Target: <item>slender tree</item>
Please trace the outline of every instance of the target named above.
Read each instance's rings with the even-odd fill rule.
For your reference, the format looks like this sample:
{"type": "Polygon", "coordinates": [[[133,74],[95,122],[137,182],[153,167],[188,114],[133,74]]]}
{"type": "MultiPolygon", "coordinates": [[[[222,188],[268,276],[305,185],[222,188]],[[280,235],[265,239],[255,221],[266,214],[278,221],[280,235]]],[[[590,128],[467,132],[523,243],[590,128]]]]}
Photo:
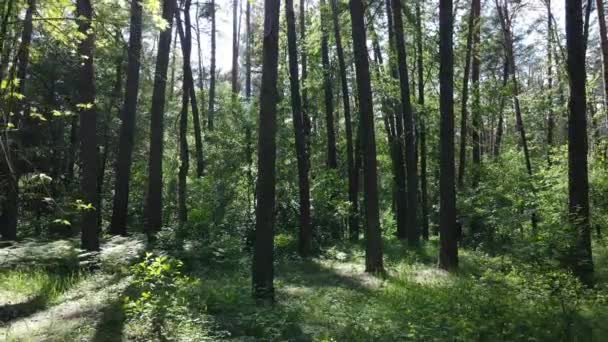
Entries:
{"type": "Polygon", "coordinates": [[[471,59],[473,43],[473,34],[475,23],[475,16],[474,12],[475,0],[471,0],[471,7],[468,18],[468,27],[466,45],[466,53],[462,87],[461,106],[460,144],[458,171],[458,186],[461,187],[464,185],[464,178],[466,167],[466,144],[468,136],[468,108],[469,86],[471,63],[471,59]]]}
{"type": "Polygon", "coordinates": [[[82,59],[79,81],[78,103],[80,108],[80,157],[82,170],[81,179],[81,189],[84,203],[92,207],[88,209],[83,209],[81,227],[82,231],[81,240],[82,248],[90,251],[99,250],[97,210],[98,210],[97,179],[98,166],[97,141],[97,115],[95,101],[96,92],[93,60],[95,45],[95,36],[92,29],[93,8],[90,0],[77,0],[76,7],[76,13],[79,33],[84,37],[78,45],[78,54],[82,59]]]}
{"type": "Polygon", "coordinates": [[[600,42],[602,57],[603,75],[604,101],[605,119],[608,124],[608,32],[606,24],[605,13],[604,7],[603,0],[597,0],[596,3],[598,20],[599,30],[600,42]]]}
{"type": "Polygon", "coordinates": [[[239,37],[238,33],[239,27],[239,15],[238,17],[239,0],[233,0],[233,20],[232,55],[232,64],[231,79],[231,83],[233,98],[234,100],[238,95],[238,73],[239,43],[239,37]]]}
{"type": "Polygon", "coordinates": [[[350,0],[350,10],[353,41],[353,47],[360,115],[360,129],[363,160],[363,174],[366,224],[366,272],[375,273],[383,271],[383,260],[381,230],[379,219],[377,171],[376,149],[371,84],[366,42],[367,42],[364,19],[364,8],[361,0],[350,0]]]}
{"type": "Polygon", "coordinates": [[[334,113],[331,70],[329,55],[328,38],[328,22],[326,14],[326,4],[325,0],[320,0],[321,30],[321,51],[323,71],[323,84],[325,104],[327,141],[327,156],[326,163],[327,167],[333,169],[337,168],[336,134],[334,124],[334,113]]]}
{"type": "Polygon", "coordinates": [[[306,0],[300,0],[299,16],[301,49],[301,74],[302,94],[302,104],[303,118],[305,127],[305,131],[307,139],[307,147],[309,144],[309,137],[311,129],[311,125],[310,118],[308,114],[308,103],[307,88],[305,83],[307,78],[307,52],[305,47],[306,41],[306,0]]]}
{"type": "Polygon", "coordinates": [[[210,7],[210,12],[211,30],[210,34],[211,38],[211,53],[210,70],[209,91],[208,108],[207,117],[208,119],[207,124],[209,131],[214,131],[215,107],[215,98],[216,76],[216,9],[215,0],[211,0],[209,5],[210,7]]]}
{"type": "Polygon", "coordinates": [[[454,148],[453,77],[453,8],[452,0],[439,0],[439,13],[440,63],[440,70],[439,74],[440,84],[440,174],[439,186],[440,198],[440,240],[439,267],[446,270],[454,270],[458,268],[457,230],[456,221],[456,198],[454,182],[455,178],[454,148]]]}
{"type": "Polygon", "coordinates": [[[154,235],[162,226],[162,181],[163,177],[162,168],[162,163],[164,139],[164,113],[166,86],[166,81],[171,43],[171,32],[174,12],[176,7],[175,0],[164,0],[163,4],[162,17],[168,22],[168,27],[161,31],[159,37],[152,101],[150,125],[150,149],[148,171],[148,186],[145,211],[145,230],[149,238],[153,239],[154,235]]]}
{"type": "Polygon", "coordinates": [[[418,88],[418,103],[419,107],[418,124],[420,128],[420,182],[421,196],[420,200],[421,210],[421,220],[422,236],[424,240],[428,240],[429,236],[428,192],[427,167],[426,126],[426,114],[425,105],[424,82],[423,45],[422,24],[421,1],[417,1],[415,9],[416,13],[416,25],[417,73],[418,80],[417,84],[418,88]]]}
{"type": "Polygon", "coordinates": [[[585,41],[583,31],[583,17],[581,0],[566,0],[566,29],[567,51],[567,69],[569,77],[570,93],[568,127],[569,212],[571,224],[575,231],[575,239],[570,258],[570,265],[574,273],[586,284],[591,285],[593,281],[593,268],[589,211],[589,190],[587,157],[588,147],[587,135],[586,90],[585,41]]]}
{"type": "Polygon", "coordinates": [[[349,214],[349,224],[351,233],[358,224],[357,213],[353,210],[356,206],[357,196],[356,172],[354,162],[354,156],[352,126],[348,85],[347,78],[347,73],[340,30],[338,0],[331,0],[334,35],[338,59],[342,96],[345,123],[346,139],[346,144],[348,180],[348,197],[351,208],[349,214]]]}
{"type": "Polygon", "coordinates": [[[140,71],[142,42],[142,7],[139,1],[131,1],[130,31],[128,55],[127,75],[124,102],[122,111],[119,143],[118,150],[118,157],[115,171],[116,175],[110,233],[125,235],[127,231],[126,224],[128,211],[129,191],[132,156],[136,123],[136,113],[140,71]]]}
{"type": "Polygon", "coordinates": [[[548,104],[547,125],[547,160],[549,167],[552,163],[551,156],[551,152],[554,142],[554,135],[555,123],[552,98],[553,84],[553,24],[551,8],[551,0],[546,0],[547,12],[547,80],[547,90],[549,94],[547,97],[548,104]]]}
{"type": "Polygon", "coordinates": [[[416,149],[414,116],[410,100],[409,80],[403,28],[401,0],[392,0],[393,20],[398,67],[400,85],[401,105],[402,112],[397,120],[403,120],[404,124],[406,164],[407,186],[407,197],[406,206],[407,210],[406,227],[405,233],[408,243],[412,245],[417,245],[419,238],[419,231],[417,227],[418,180],[417,171],[416,149]]]}
{"type": "Polygon", "coordinates": [[[256,191],[256,197],[257,201],[256,212],[255,240],[252,267],[252,288],[254,298],[270,302],[274,301],[274,292],[273,245],[275,216],[274,218],[276,172],[275,168],[276,158],[276,111],[278,99],[277,85],[278,69],[278,51],[280,0],[264,0],[264,9],[263,61],[262,70],[262,79],[260,101],[258,146],[258,175],[256,191]]]}
{"type": "Polygon", "coordinates": [[[480,134],[482,129],[481,124],[482,123],[480,109],[480,66],[481,62],[480,55],[480,33],[481,29],[480,22],[480,15],[481,5],[480,0],[472,0],[472,16],[473,32],[472,63],[472,72],[471,76],[473,101],[472,102],[472,127],[471,131],[472,139],[472,162],[473,166],[472,179],[472,184],[475,189],[478,185],[480,176],[481,160],[481,143],[480,134]]]}
{"type": "Polygon", "coordinates": [[[312,238],[312,230],[310,218],[310,190],[307,165],[307,156],[304,127],[301,104],[297,54],[295,15],[293,8],[293,0],[286,0],[285,8],[286,12],[288,43],[290,83],[292,111],[295,136],[297,162],[298,164],[299,195],[300,205],[299,254],[304,257],[310,255],[312,238]]]}

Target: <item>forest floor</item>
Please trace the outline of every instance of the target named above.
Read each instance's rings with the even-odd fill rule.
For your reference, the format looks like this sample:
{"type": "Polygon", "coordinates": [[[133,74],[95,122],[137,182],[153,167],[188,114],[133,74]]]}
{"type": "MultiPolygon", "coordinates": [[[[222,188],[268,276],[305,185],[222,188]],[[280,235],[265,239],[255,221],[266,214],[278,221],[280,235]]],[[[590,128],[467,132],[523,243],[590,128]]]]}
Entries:
{"type": "Polygon", "coordinates": [[[173,256],[183,261],[183,273],[188,277],[163,305],[171,306],[159,330],[151,328],[153,319],[146,315],[134,315],[126,310],[125,299],[134,283],[131,265],[139,261],[145,249],[143,237],[105,239],[99,254],[85,254],[77,250],[78,240],[63,240],[51,242],[29,241],[13,246],[0,248],[0,341],[139,341],[162,340],[189,341],[380,341],[417,340],[421,341],[488,340],[555,340],[603,341],[608,335],[608,288],[604,272],[608,269],[608,252],[600,246],[596,255],[596,268],[601,272],[596,290],[583,289],[569,276],[521,264],[504,256],[492,257],[478,252],[463,250],[461,254],[461,271],[456,275],[436,269],[436,247],[433,241],[412,252],[393,239],[385,242],[386,275],[377,276],[364,273],[362,245],[343,244],[328,248],[316,259],[302,260],[277,248],[276,304],[271,307],[257,305],[250,297],[250,266],[247,253],[234,253],[239,247],[229,243],[203,249],[196,245],[181,249],[173,256]]]}

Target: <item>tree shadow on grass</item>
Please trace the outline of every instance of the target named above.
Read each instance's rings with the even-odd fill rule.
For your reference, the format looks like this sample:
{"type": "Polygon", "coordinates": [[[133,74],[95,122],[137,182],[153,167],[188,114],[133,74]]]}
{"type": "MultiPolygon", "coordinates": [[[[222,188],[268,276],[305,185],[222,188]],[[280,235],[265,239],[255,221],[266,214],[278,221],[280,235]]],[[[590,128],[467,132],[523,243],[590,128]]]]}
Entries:
{"type": "Polygon", "coordinates": [[[46,308],[48,302],[47,297],[41,293],[34,296],[30,297],[27,301],[18,303],[8,303],[0,306],[0,326],[7,324],[15,320],[22,318],[28,317],[46,308]]]}
{"type": "Polygon", "coordinates": [[[123,331],[126,319],[126,316],[123,309],[121,297],[111,302],[105,307],[102,310],[100,319],[95,327],[95,333],[91,341],[96,342],[108,342],[123,341],[123,331]]]}

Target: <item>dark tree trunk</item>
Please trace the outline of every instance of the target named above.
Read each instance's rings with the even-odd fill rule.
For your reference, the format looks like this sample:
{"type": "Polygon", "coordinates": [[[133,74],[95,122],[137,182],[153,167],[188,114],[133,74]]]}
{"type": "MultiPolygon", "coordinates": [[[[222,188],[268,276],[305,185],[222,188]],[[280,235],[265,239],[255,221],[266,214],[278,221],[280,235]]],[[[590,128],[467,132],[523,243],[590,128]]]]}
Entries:
{"type": "Polygon", "coordinates": [[[575,232],[575,240],[569,262],[573,272],[580,278],[583,283],[589,285],[593,284],[593,268],[589,211],[589,189],[587,155],[588,149],[586,107],[586,75],[583,28],[582,7],[581,0],[566,0],[566,32],[568,57],[567,62],[567,68],[569,77],[570,91],[568,129],[569,209],[570,220],[575,232]]]}
{"type": "Polygon", "coordinates": [[[81,226],[82,231],[81,240],[82,248],[90,251],[99,250],[97,210],[101,210],[98,206],[97,183],[98,162],[97,145],[97,115],[95,103],[96,87],[93,60],[95,45],[95,36],[92,30],[93,9],[90,0],[77,0],[76,6],[78,29],[80,33],[84,38],[78,45],[78,56],[88,56],[83,60],[80,72],[79,84],[78,103],[82,105],[80,112],[80,157],[82,170],[81,175],[81,191],[85,204],[90,204],[93,208],[83,210],[81,226]]]}
{"type": "Polygon", "coordinates": [[[150,149],[148,171],[148,186],[145,210],[145,230],[149,238],[153,240],[155,233],[162,227],[162,184],[163,180],[162,165],[164,138],[164,114],[166,87],[166,78],[168,66],[171,43],[171,29],[173,21],[173,17],[176,5],[174,0],[164,0],[163,5],[162,15],[169,25],[164,31],[160,32],[159,39],[153,90],[150,125],[150,149]]]}
{"type": "Polygon", "coordinates": [[[548,46],[547,51],[547,56],[548,60],[547,62],[548,92],[549,96],[547,98],[548,104],[547,127],[547,162],[550,167],[552,163],[551,157],[553,144],[554,144],[554,135],[555,123],[553,107],[553,52],[553,25],[551,7],[551,0],[546,0],[548,14],[547,23],[547,42],[548,46]]]}
{"type": "Polygon", "coordinates": [[[110,233],[115,234],[126,235],[127,231],[126,227],[128,212],[129,190],[132,158],[136,121],[137,98],[138,96],[141,59],[142,39],[142,5],[137,1],[132,1],[131,5],[130,32],[128,54],[127,76],[125,90],[125,95],[121,117],[122,121],[120,132],[118,151],[118,158],[115,171],[116,175],[112,217],[111,220],[110,233]]]}
{"type": "Polygon", "coordinates": [[[245,71],[245,97],[249,100],[251,96],[251,68],[252,64],[251,59],[252,55],[251,46],[252,35],[251,26],[251,2],[246,0],[246,48],[245,71]]]}
{"type": "Polygon", "coordinates": [[[340,29],[338,6],[337,0],[330,0],[332,7],[332,14],[334,33],[338,59],[341,85],[345,124],[347,155],[348,183],[348,198],[351,206],[348,219],[350,236],[352,236],[354,231],[358,230],[358,222],[357,213],[353,210],[356,206],[357,197],[356,172],[354,162],[354,158],[352,126],[348,86],[346,73],[347,73],[344,57],[340,29]]]}
{"type": "Polygon", "coordinates": [[[472,0],[473,34],[472,61],[472,72],[471,76],[473,101],[472,106],[472,153],[472,165],[473,163],[472,182],[473,188],[477,187],[479,183],[481,163],[481,143],[480,134],[482,129],[481,124],[480,101],[480,90],[479,86],[480,74],[480,52],[480,13],[481,5],[480,0],[472,0]]]}
{"type": "Polygon", "coordinates": [[[453,15],[452,0],[440,0],[439,7],[440,64],[440,70],[439,74],[440,84],[440,180],[439,188],[440,196],[440,239],[439,268],[452,271],[458,268],[457,226],[456,221],[456,197],[454,183],[455,179],[454,146],[453,75],[453,15]]]}
{"type": "Polygon", "coordinates": [[[8,64],[8,55],[5,55],[5,51],[10,52],[10,43],[8,47],[4,47],[7,40],[8,25],[13,11],[14,0],[8,0],[6,6],[6,11],[4,5],[2,5],[3,15],[0,29],[0,79],[4,79],[4,66],[8,64]]]}
{"type": "Polygon", "coordinates": [[[427,167],[426,127],[426,118],[424,86],[423,44],[422,27],[422,15],[420,6],[420,2],[416,2],[416,39],[417,59],[418,93],[419,114],[420,140],[420,169],[421,175],[420,179],[421,199],[421,220],[422,236],[424,240],[428,240],[429,236],[428,194],[427,167]]]}
{"type": "Polygon", "coordinates": [[[304,127],[303,119],[302,115],[298,69],[296,34],[295,16],[293,8],[293,0],[286,0],[286,12],[289,58],[289,66],[291,98],[293,119],[298,168],[300,209],[299,254],[304,257],[309,256],[311,252],[312,232],[310,213],[310,194],[307,164],[307,156],[304,127]]]}
{"type": "MultiPolygon", "coordinates": [[[[200,93],[200,98],[199,111],[201,116],[200,120],[204,120],[205,113],[204,94],[204,78],[205,72],[203,64],[202,45],[201,31],[200,18],[200,7],[201,3],[197,1],[196,21],[195,19],[196,31],[197,46],[198,58],[198,85],[200,93]]],[[[203,171],[204,174],[204,168],[203,171]]]]}
{"type": "Polygon", "coordinates": [[[237,98],[239,89],[238,84],[238,69],[239,47],[239,38],[238,33],[239,25],[238,8],[239,0],[233,0],[233,18],[232,57],[231,85],[233,98],[234,100],[237,98]]]}
{"type": "MultiPolygon", "coordinates": [[[[392,163],[394,187],[393,196],[393,201],[395,205],[395,214],[397,225],[397,238],[402,239],[407,238],[407,205],[406,178],[403,148],[403,116],[398,114],[395,118],[395,112],[401,109],[394,99],[388,98],[384,106],[387,111],[389,129],[391,133],[389,136],[389,140],[392,163]]],[[[389,42],[389,72],[392,78],[398,81],[399,76],[398,72],[397,61],[395,61],[395,27],[393,24],[393,12],[391,6],[391,0],[386,0],[385,4],[387,17],[389,42]]]]}
{"type": "MultiPolygon", "coordinates": [[[[300,30],[301,52],[300,51],[301,59],[301,84],[304,86],[307,78],[307,52],[305,48],[306,36],[306,11],[305,4],[306,0],[300,0],[299,17],[300,30]]],[[[308,114],[308,101],[307,90],[305,85],[302,90],[302,110],[304,123],[305,127],[305,131],[307,142],[307,148],[309,148],[310,142],[309,138],[311,130],[311,120],[308,114]]]]}
{"type": "MultiPolygon", "coordinates": [[[[188,215],[187,202],[187,177],[189,169],[189,156],[187,136],[188,132],[188,111],[189,101],[195,98],[194,84],[190,60],[191,58],[191,32],[190,17],[189,13],[191,4],[191,0],[183,0],[184,20],[183,28],[181,17],[179,11],[175,11],[176,25],[182,47],[184,84],[182,94],[182,104],[179,123],[179,148],[180,162],[178,174],[178,191],[177,195],[178,203],[178,220],[180,224],[186,223],[188,215]]],[[[195,141],[198,141],[200,149],[201,161],[202,163],[202,146],[200,134],[200,122],[197,130],[196,124],[195,127],[195,141]]],[[[192,103],[193,119],[194,113],[198,114],[198,109],[195,99],[192,103]]],[[[197,147],[197,158],[199,155],[199,151],[197,147]]],[[[197,122],[198,117],[192,121],[197,122]]]]}
{"type": "Polygon", "coordinates": [[[469,83],[471,63],[471,59],[473,40],[473,34],[475,22],[474,19],[474,11],[475,1],[471,0],[471,8],[468,20],[468,27],[466,45],[466,50],[464,71],[463,80],[461,102],[461,114],[460,137],[460,145],[458,171],[458,187],[461,188],[464,184],[464,178],[466,170],[466,143],[468,135],[468,107],[469,87],[469,83]]]}
{"type": "Polygon", "coordinates": [[[377,172],[377,166],[373,108],[370,74],[366,42],[366,34],[364,20],[364,8],[361,0],[350,0],[350,9],[353,40],[353,49],[356,73],[357,87],[361,120],[361,141],[363,157],[363,169],[366,227],[366,272],[374,273],[383,272],[383,259],[381,230],[379,218],[377,172]]]}
{"type": "Polygon", "coordinates": [[[78,140],[79,120],[78,116],[73,115],[71,121],[70,125],[70,129],[69,144],[66,159],[64,180],[66,187],[72,184],[74,176],[74,169],[78,140]]]}
{"type": "Polygon", "coordinates": [[[207,120],[208,118],[207,125],[209,131],[214,131],[215,107],[215,97],[216,75],[216,13],[215,0],[210,0],[211,12],[211,50],[210,73],[209,94],[207,120]]]}
{"type": "MultiPolygon", "coordinates": [[[[415,134],[415,125],[413,112],[410,100],[409,80],[403,28],[401,0],[392,0],[393,20],[395,39],[395,44],[398,61],[398,69],[400,84],[401,106],[402,111],[401,116],[397,118],[397,127],[399,128],[400,119],[404,121],[405,147],[406,163],[407,185],[407,199],[406,204],[407,212],[405,233],[407,240],[410,245],[417,245],[419,242],[419,231],[417,227],[418,180],[417,171],[417,162],[415,134]]],[[[399,140],[403,139],[399,136],[399,140]]]]}
{"type": "Polygon", "coordinates": [[[333,169],[337,168],[336,134],[334,124],[334,113],[333,102],[331,69],[329,57],[328,36],[328,19],[326,13],[327,12],[325,0],[320,0],[321,30],[322,30],[321,45],[321,51],[323,71],[324,96],[325,102],[326,121],[327,143],[327,156],[326,163],[327,167],[333,169]]]}
{"type": "Polygon", "coordinates": [[[264,0],[264,7],[265,14],[264,25],[262,79],[260,101],[258,150],[258,175],[256,191],[257,204],[256,209],[256,224],[252,271],[252,288],[254,298],[274,302],[274,290],[273,281],[274,275],[273,260],[274,248],[273,244],[275,219],[274,212],[275,207],[276,157],[276,111],[278,99],[277,85],[278,67],[278,49],[280,0],[264,0]]]}
{"type": "Polygon", "coordinates": [[[503,74],[501,91],[499,109],[499,116],[497,125],[497,129],[495,141],[493,149],[493,154],[495,158],[498,158],[500,154],[500,148],[502,140],[503,133],[504,127],[504,114],[505,98],[503,93],[508,83],[509,73],[509,64],[505,55],[505,58],[503,68],[503,74]]]}
{"type": "Polygon", "coordinates": [[[603,0],[597,0],[596,4],[597,6],[597,12],[599,28],[599,32],[601,49],[602,56],[603,76],[604,103],[605,117],[606,122],[608,122],[608,32],[606,24],[604,7],[603,0]]]}

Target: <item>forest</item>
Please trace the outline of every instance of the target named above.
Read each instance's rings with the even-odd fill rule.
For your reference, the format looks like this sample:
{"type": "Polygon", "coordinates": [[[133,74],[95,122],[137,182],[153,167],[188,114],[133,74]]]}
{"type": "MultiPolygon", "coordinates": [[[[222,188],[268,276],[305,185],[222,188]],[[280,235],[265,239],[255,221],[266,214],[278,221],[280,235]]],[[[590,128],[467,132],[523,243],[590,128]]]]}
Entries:
{"type": "Polygon", "coordinates": [[[0,0],[0,341],[608,341],[608,36],[604,0],[0,0]]]}

